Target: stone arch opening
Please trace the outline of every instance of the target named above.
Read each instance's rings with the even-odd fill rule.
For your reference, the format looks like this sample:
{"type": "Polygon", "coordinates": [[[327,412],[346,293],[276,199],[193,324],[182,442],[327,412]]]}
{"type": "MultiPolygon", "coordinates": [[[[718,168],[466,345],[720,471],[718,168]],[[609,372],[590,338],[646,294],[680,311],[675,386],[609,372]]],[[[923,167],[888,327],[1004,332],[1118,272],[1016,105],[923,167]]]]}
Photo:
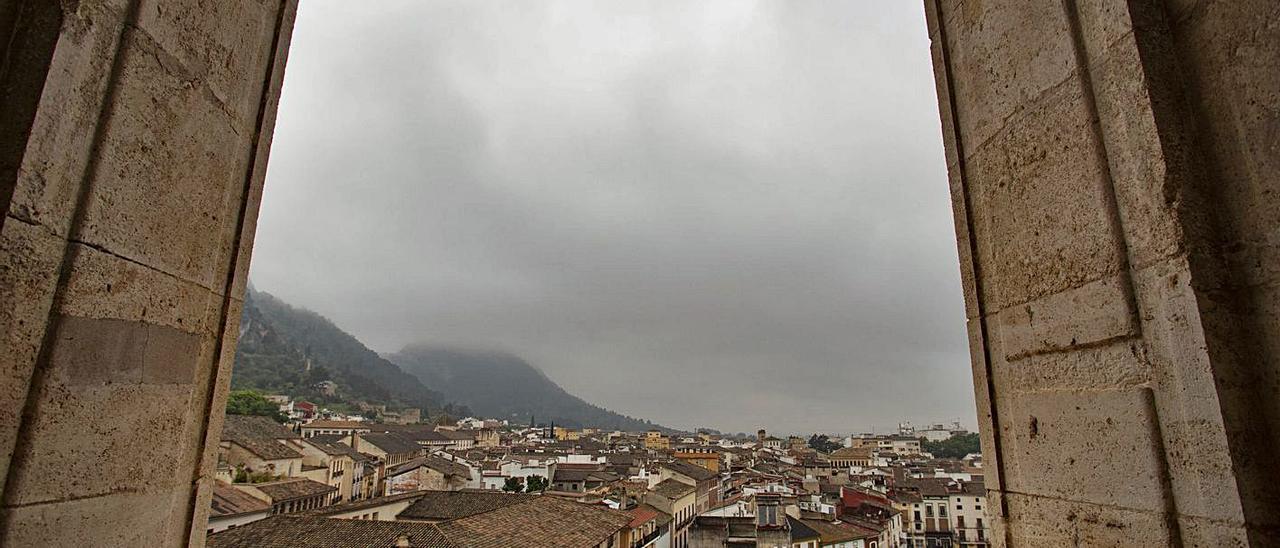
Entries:
{"type": "MultiPolygon", "coordinates": [[[[928,0],[927,4],[969,320],[975,384],[988,459],[999,474],[987,483],[999,503],[996,543],[1015,546],[1049,543],[1270,546],[1278,542],[1280,503],[1274,492],[1280,376],[1278,285],[1276,97],[1280,97],[1280,6],[1267,0],[1017,2],[928,0]]],[[[200,545],[208,501],[217,407],[224,401],[240,301],[296,2],[179,2],[84,0],[62,3],[55,44],[21,36],[54,37],[10,16],[32,3],[6,3],[0,13],[7,67],[34,59],[34,77],[7,91],[0,127],[17,166],[0,235],[5,348],[0,411],[3,457],[2,543],[16,545],[99,544],[200,545]]]]}

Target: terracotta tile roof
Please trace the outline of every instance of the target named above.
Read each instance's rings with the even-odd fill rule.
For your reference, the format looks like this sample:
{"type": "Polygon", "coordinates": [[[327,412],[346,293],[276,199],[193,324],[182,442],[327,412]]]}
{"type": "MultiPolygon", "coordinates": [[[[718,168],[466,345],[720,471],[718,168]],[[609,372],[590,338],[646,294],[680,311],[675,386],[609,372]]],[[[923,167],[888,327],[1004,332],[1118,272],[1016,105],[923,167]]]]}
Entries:
{"type": "Polygon", "coordinates": [[[699,482],[711,480],[717,478],[718,474],[699,466],[679,461],[661,463],[662,467],[677,473],[681,474],[699,482]]]}
{"type": "Polygon", "coordinates": [[[436,431],[430,425],[410,425],[376,424],[372,431],[383,433],[392,433],[397,434],[403,438],[416,442],[427,441],[446,441],[450,439],[436,431]]]}
{"type": "Polygon", "coordinates": [[[949,478],[915,478],[900,482],[897,486],[903,489],[915,489],[922,497],[946,497],[953,492],[952,485],[953,481],[949,478]]]}
{"type": "Polygon", "coordinates": [[[292,478],[273,482],[250,484],[270,497],[274,503],[322,495],[336,491],[338,488],[304,478],[292,478]]]}
{"type": "Polygon", "coordinates": [[[434,525],[416,522],[333,519],[309,515],[288,514],[274,516],[245,525],[220,532],[207,537],[206,546],[213,548],[296,548],[318,546],[329,548],[392,548],[405,539],[412,548],[459,548],[458,544],[450,542],[434,525]]]}
{"type": "Polygon", "coordinates": [[[389,454],[413,453],[424,449],[414,441],[393,433],[367,433],[359,436],[359,441],[357,445],[363,448],[363,444],[368,443],[389,454]]]}
{"type": "Polygon", "coordinates": [[[447,476],[454,476],[466,479],[471,479],[470,469],[464,465],[439,457],[429,455],[412,459],[389,469],[385,472],[387,477],[393,477],[420,467],[426,467],[439,472],[447,476]]]}
{"type": "Polygon", "coordinates": [[[820,534],[822,544],[843,542],[874,537],[879,534],[860,527],[838,521],[833,522],[813,519],[802,519],[803,524],[820,534]]]}
{"type": "Polygon", "coordinates": [[[430,491],[413,491],[409,492],[345,502],[305,512],[310,515],[326,516],[355,511],[418,498],[430,491]]]}
{"type": "Polygon", "coordinates": [[[214,486],[210,517],[223,517],[269,511],[271,507],[269,503],[240,490],[225,482],[217,481],[214,486]]]}
{"type": "Polygon", "coordinates": [[[243,438],[232,440],[231,442],[244,448],[244,449],[265,460],[298,459],[302,458],[302,454],[290,447],[276,440],[270,439],[262,439],[243,438]]]}
{"type": "Polygon", "coordinates": [[[298,439],[300,436],[269,418],[260,416],[227,415],[220,440],[234,443],[265,460],[274,460],[294,458],[302,458],[301,454],[277,440],[298,439]]]}
{"type": "Polygon", "coordinates": [[[360,429],[367,430],[371,428],[371,424],[355,421],[318,420],[302,425],[302,428],[319,428],[342,429],[360,429]]]}
{"type": "Polygon", "coordinates": [[[601,506],[582,504],[551,496],[533,496],[525,502],[439,524],[440,530],[452,541],[466,548],[506,548],[515,546],[542,547],[594,547],[606,541],[614,534],[626,528],[632,518],[628,514],[601,506]]]}
{"type": "Polygon", "coordinates": [[[422,496],[398,515],[396,519],[438,521],[456,519],[491,511],[501,508],[522,503],[536,495],[531,495],[481,491],[463,490],[465,491],[421,491],[422,496]]]}
{"type": "Polygon", "coordinates": [[[695,490],[695,486],[684,483],[674,479],[668,479],[659,483],[652,488],[651,492],[672,500],[677,499],[683,496],[687,495],[695,490]]]}
{"type": "Polygon", "coordinates": [[[223,429],[222,440],[232,440],[238,438],[279,439],[295,439],[300,437],[297,433],[267,417],[244,415],[226,415],[223,429]]]}
{"type": "Polygon", "coordinates": [[[331,456],[349,456],[356,460],[361,460],[361,455],[350,446],[339,441],[347,437],[340,435],[318,435],[310,438],[306,438],[302,441],[331,456]]]}
{"type": "Polygon", "coordinates": [[[787,517],[788,524],[791,531],[790,537],[793,542],[804,540],[817,539],[821,538],[820,533],[807,525],[801,520],[788,516],[787,517]]]}
{"type": "Polygon", "coordinates": [[[985,497],[987,495],[984,482],[981,478],[976,478],[972,481],[966,482],[962,484],[964,494],[972,496],[981,496],[985,497]]]}
{"type": "Polygon", "coordinates": [[[848,447],[839,449],[831,453],[829,457],[833,459],[869,459],[872,455],[874,447],[867,446],[865,447],[848,447]]]}
{"type": "Polygon", "coordinates": [[[650,505],[640,505],[625,511],[632,518],[626,527],[634,529],[649,521],[658,517],[660,513],[657,509],[650,505]]]}
{"type": "Polygon", "coordinates": [[[572,482],[595,481],[607,482],[614,481],[618,479],[617,475],[611,472],[595,469],[572,468],[562,465],[557,465],[552,482],[563,482],[567,481],[572,482]]]}

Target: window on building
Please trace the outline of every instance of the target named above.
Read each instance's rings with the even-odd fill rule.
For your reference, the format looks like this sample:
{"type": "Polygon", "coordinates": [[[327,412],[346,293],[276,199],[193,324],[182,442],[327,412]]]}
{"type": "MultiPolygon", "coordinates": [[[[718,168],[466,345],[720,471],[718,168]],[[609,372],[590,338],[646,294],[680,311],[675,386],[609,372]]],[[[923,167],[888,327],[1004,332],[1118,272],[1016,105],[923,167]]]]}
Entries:
{"type": "Polygon", "coordinates": [[[931,505],[926,505],[925,508],[925,513],[926,517],[933,517],[933,506],[931,505]]]}

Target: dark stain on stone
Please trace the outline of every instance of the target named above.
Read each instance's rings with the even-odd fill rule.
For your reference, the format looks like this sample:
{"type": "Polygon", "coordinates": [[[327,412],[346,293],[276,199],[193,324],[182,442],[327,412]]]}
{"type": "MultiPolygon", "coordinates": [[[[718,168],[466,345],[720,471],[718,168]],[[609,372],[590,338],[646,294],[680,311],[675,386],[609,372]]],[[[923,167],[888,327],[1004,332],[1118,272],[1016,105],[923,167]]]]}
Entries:
{"type": "Polygon", "coordinates": [[[192,382],[200,352],[200,336],[169,327],[139,321],[63,316],[59,319],[57,338],[50,355],[50,365],[66,385],[144,384],[188,384],[192,382]]]}

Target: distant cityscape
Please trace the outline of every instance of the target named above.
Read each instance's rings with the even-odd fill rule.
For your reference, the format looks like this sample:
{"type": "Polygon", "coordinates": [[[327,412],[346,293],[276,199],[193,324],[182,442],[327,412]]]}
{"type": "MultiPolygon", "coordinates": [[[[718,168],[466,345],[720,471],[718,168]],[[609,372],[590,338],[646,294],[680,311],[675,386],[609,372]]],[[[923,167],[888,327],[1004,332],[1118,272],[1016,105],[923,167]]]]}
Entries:
{"type": "MultiPolygon", "coordinates": [[[[220,440],[215,485],[208,515],[208,546],[216,547],[293,545],[665,547],[782,546],[797,548],[942,548],[987,546],[990,538],[982,457],[976,435],[957,422],[916,426],[903,421],[896,432],[775,436],[762,428],[752,435],[660,430],[631,431],[565,427],[533,417],[521,422],[477,417],[424,416],[421,411],[366,404],[359,413],[341,412],[287,395],[239,392],[233,396],[220,440]]],[[[335,382],[323,381],[320,391],[337,391],[335,382]]]]}

